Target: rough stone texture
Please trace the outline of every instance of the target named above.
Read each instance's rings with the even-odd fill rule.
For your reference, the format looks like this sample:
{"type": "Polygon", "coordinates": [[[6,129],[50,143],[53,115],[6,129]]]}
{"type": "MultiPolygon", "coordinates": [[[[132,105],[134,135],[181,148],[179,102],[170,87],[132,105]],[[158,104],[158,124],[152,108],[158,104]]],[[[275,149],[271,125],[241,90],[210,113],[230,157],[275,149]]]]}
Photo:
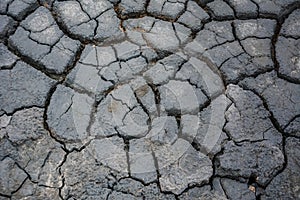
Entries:
{"type": "Polygon", "coordinates": [[[281,29],[280,34],[286,37],[299,37],[299,33],[300,27],[299,19],[300,9],[296,9],[298,10],[293,11],[284,22],[281,29]]]}
{"type": "Polygon", "coordinates": [[[0,122],[1,129],[2,128],[4,128],[8,126],[10,122],[11,118],[12,117],[5,114],[3,114],[0,119],[1,119],[0,122]]]}
{"type": "Polygon", "coordinates": [[[121,60],[128,60],[126,59],[134,57],[138,55],[139,55],[140,51],[139,50],[139,46],[133,43],[126,41],[125,41],[118,44],[114,45],[114,47],[116,50],[117,57],[121,60]]]}
{"type": "Polygon", "coordinates": [[[231,60],[231,59],[233,55],[233,59],[243,53],[243,50],[239,43],[240,42],[235,41],[234,42],[226,43],[225,43],[222,45],[217,45],[215,48],[209,49],[205,52],[205,56],[206,56],[212,60],[218,67],[221,67],[225,65],[226,63],[227,62],[231,60]]]}
{"type": "Polygon", "coordinates": [[[174,115],[179,114],[189,114],[187,113],[193,114],[197,113],[199,110],[199,105],[204,102],[199,102],[197,98],[196,89],[195,89],[187,82],[175,81],[171,80],[166,84],[160,87],[159,86],[159,90],[161,95],[161,103],[164,107],[167,113],[174,114],[174,115]]]}
{"type": "Polygon", "coordinates": [[[299,82],[300,78],[300,55],[299,51],[300,45],[300,26],[299,22],[300,18],[300,9],[293,11],[285,21],[282,26],[280,31],[280,35],[276,44],[276,57],[279,64],[279,73],[288,79],[294,80],[299,82]]]}
{"type": "Polygon", "coordinates": [[[208,157],[192,148],[192,147],[186,140],[178,139],[174,144],[170,146],[168,145],[155,151],[155,155],[158,160],[158,166],[160,173],[159,181],[162,191],[170,191],[177,195],[182,193],[187,186],[191,186],[193,185],[207,183],[213,171],[211,162],[208,157]]]}
{"type": "Polygon", "coordinates": [[[2,40],[6,38],[8,36],[14,31],[17,24],[11,17],[4,15],[0,15],[0,40],[2,40]]]}
{"type": "Polygon", "coordinates": [[[135,140],[130,140],[129,147],[130,145],[129,152],[129,162],[131,174],[131,176],[140,180],[147,184],[156,180],[157,179],[157,175],[156,171],[155,162],[150,145],[150,142],[145,139],[133,139],[135,140]]]}
{"type": "MultiPolygon", "coordinates": [[[[12,158],[22,172],[29,176],[30,180],[35,183],[41,185],[48,187],[58,188],[62,186],[62,178],[59,173],[58,168],[63,161],[65,153],[60,144],[56,142],[49,136],[47,131],[43,127],[43,110],[38,108],[31,108],[16,112],[11,118],[8,125],[5,128],[6,133],[9,140],[14,146],[2,139],[1,150],[2,151],[1,160],[4,158],[12,158]]],[[[14,189],[14,186],[10,187],[14,189]]]]}
{"type": "Polygon", "coordinates": [[[204,29],[199,32],[194,40],[186,45],[185,50],[195,56],[200,54],[207,58],[219,68],[223,74],[227,83],[237,82],[241,78],[254,75],[260,73],[265,72],[274,68],[274,65],[271,57],[271,37],[275,28],[275,20],[260,19],[262,20],[237,20],[232,23],[228,22],[217,22],[213,21],[204,25],[204,29]],[[270,39],[266,39],[268,36],[270,39]]]}
{"type": "Polygon", "coordinates": [[[124,173],[128,173],[127,169],[128,169],[126,157],[125,146],[123,139],[120,138],[116,136],[112,137],[98,140],[99,139],[92,140],[87,149],[94,157],[95,160],[100,161],[103,165],[108,167],[116,171],[124,173]]]}
{"type": "Polygon", "coordinates": [[[89,1],[80,0],[82,1],[54,2],[54,9],[58,14],[58,19],[61,24],[74,36],[78,38],[83,41],[88,40],[93,40],[101,42],[106,41],[111,41],[115,39],[121,39],[124,35],[119,27],[120,21],[117,16],[113,9],[113,5],[108,1],[105,0],[96,2],[88,0],[89,1]]]}
{"type": "Polygon", "coordinates": [[[144,75],[145,79],[152,83],[156,85],[160,84],[167,83],[169,79],[174,77],[176,72],[181,65],[185,62],[184,58],[180,57],[179,55],[173,54],[172,55],[165,58],[145,72],[143,75],[144,75]]]}
{"type": "Polygon", "coordinates": [[[3,0],[5,1],[1,1],[0,8],[0,13],[2,14],[6,14],[15,18],[18,20],[22,20],[27,14],[34,10],[38,7],[38,2],[34,0],[3,0]]]}
{"type": "Polygon", "coordinates": [[[142,45],[144,44],[148,44],[155,49],[160,50],[169,51],[173,51],[179,47],[179,45],[187,41],[191,33],[191,30],[180,24],[157,20],[155,18],[147,17],[136,19],[131,19],[127,21],[123,24],[125,29],[129,31],[129,38],[138,38],[138,40],[134,39],[142,45]]]}
{"type": "Polygon", "coordinates": [[[222,178],[223,179],[217,178],[215,178],[212,182],[212,187],[208,185],[207,185],[200,187],[195,187],[190,189],[179,196],[179,199],[185,200],[186,199],[198,200],[199,199],[209,200],[214,199],[222,200],[229,199],[255,199],[255,193],[249,190],[247,184],[230,179],[222,178]]]}
{"type": "Polygon", "coordinates": [[[85,48],[79,61],[75,66],[71,73],[68,74],[66,83],[80,90],[85,90],[98,96],[102,98],[104,92],[112,88],[116,82],[124,82],[133,79],[136,75],[140,74],[147,69],[148,65],[147,66],[148,58],[141,55],[147,50],[142,50],[136,45],[127,41],[124,42],[120,43],[113,46],[104,47],[94,46],[89,45],[85,48]],[[119,49],[115,51],[114,49],[119,49]]]}
{"type": "Polygon", "coordinates": [[[131,194],[137,198],[150,199],[157,199],[161,200],[165,199],[170,200],[175,200],[175,195],[171,194],[166,194],[161,192],[158,185],[155,183],[150,184],[146,185],[146,186],[139,182],[135,180],[129,178],[125,178],[121,180],[116,184],[115,183],[114,190],[121,192],[125,194],[131,194]]]}
{"type": "Polygon", "coordinates": [[[42,65],[46,67],[49,71],[53,71],[58,74],[63,73],[72,63],[75,59],[75,55],[77,51],[79,48],[80,43],[65,36],[63,36],[59,41],[53,48],[50,54],[47,54],[42,60],[42,65]]]}
{"type": "Polygon", "coordinates": [[[258,13],[258,9],[257,5],[250,0],[228,0],[228,3],[232,6],[235,11],[237,17],[243,18],[252,17],[257,17],[258,13]]]}
{"type": "Polygon", "coordinates": [[[166,17],[174,20],[174,19],[178,18],[178,16],[184,12],[185,4],[188,1],[184,0],[177,0],[173,1],[163,0],[162,1],[156,0],[150,0],[149,4],[147,8],[147,11],[151,14],[158,16],[164,16],[166,17]]]}
{"type": "Polygon", "coordinates": [[[67,143],[78,143],[79,146],[87,137],[87,127],[89,126],[90,116],[91,109],[93,102],[92,98],[84,94],[77,93],[71,89],[61,85],[59,85],[56,89],[50,100],[50,104],[47,110],[47,123],[50,129],[55,136],[61,140],[67,143]]]}
{"type": "Polygon", "coordinates": [[[117,133],[116,129],[115,128],[122,125],[122,120],[126,115],[129,111],[129,109],[119,101],[113,99],[111,95],[108,95],[99,105],[97,111],[94,115],[95,115],[95,122],[92,124],[91,129],[91,135],[107,136],[116,135],[117,133]]]}
{"type": "MultiPolygon", "coordinates": [[[[194,57],[191,57],[188,61],[188,63],[185,63],[177,73],[176,72],[175,78],[180,80],[183,81],[187,81],[198,88],[200,88],[203,94],[204,92],[205,96],[207,96],[212,98],[220,95],[224,89],[224,87],[222,79],[221,79],[219,74],[215,71],[217,69],[213,68],[210,68],[207,63],[194,57]]],[[[201,97],[201,93],[196,90],[195,94],[196,93],[199,103],[203,103],[206,99],[202,95],[202,99],[201,97]]]]}
{"type": "Polygon", "coordinates": [[[140,106],[134,108],[126,115],[123,121],[123,125],[119,127],[118,128],[119,133],[123,136],[128,137],[142,137],[146,135],[148,131],[148,127],[147,122],[149,119],[147,115],[140,106]]]}
{"type": "Polygon", "coordinates": [[[134,200],[141,199],[143,198],[139,198],[132,196],[134,195],[128,194],[126,194],[119,192],[114,191],[110,194],[109,195],[107,199],[114,200],[121,199],[128,200],[132,199],[134,200]]]}
{"type": "Polygon", "coordinates": [[[223,132],[222,128],[223,129],[225,122],[224,114],[229,104],[229,101],[223,94],[212,101],[210,105],[206,108],[201,111],[198,115],[182,115],[181,120],[180,128],[181,132],[181,136],[188,141],[196,143],[201,152],[210,156],[213,156],[221,150],[221,143],[227,138],[223,132]]]}
{"type": "Polygon", "coordinates": [[[40,45],[33,41],[29,38],[30,32],[21,27],[18,27],[18,28],[15,33],[15,34],[10,37],[9,44],[15,48],[20,49],[18,50],[22,52],[21,53],[26,55],[35,60],[40,59],[46,55],[50,52],[50,46],[46,45],[40,45]],[[29,49],[33,50],[34,51],[29,51],[29,49]]]}
{"type": "Polygon", "coordinates": [[[295,136],[299,137],[300,135],[300,121],[299,117],[297,117],[291,121],[288,126],[284,129],[286,133],[289,133],[287,134],[295,136]]]}
{"type": "Polygon", "coordinates": [[[146,2],[147,2],[146,0],[138,1],[139,2],[132,0],[121,0],[118,5],[118,11],[121,15],[130,16],[136,14],[140,14],[145,12],[146,2]]]}
{"type": "Polygon", "coordinates": [[[299,60],[300,19],[299,0],[98,0],[0,0],[0,199],[156,199],[160,200],[191,199],[300,199],[298,154],[300,133],[299,60]]]}
{"type": "Polygon", "coordinates": [[[251,143],[244,143],[240,146],[236,145],[231,141],[226,144],[223,153],[217,157],[217,164],[215,165],[217,174],[221,175],[225,175],[232,176],[238,178],[248,178],[253,174],[258,177],[257,182],[260,184],[265,185],[272,180],[273,176],[277,173],[283,168],[284,160],[284,156],[280,148],[273,145],[266,141],[251,143]]]}
{"type": "Polygon", "coordinates": [[[164,145],[167,144],[172,144],[176,141],[178,133],[178,129],[177,124],[175,117],[171,116],[162,116],[164,117],[160,117],[154,118],[154,119],[151,124],[151,129],[147,135],[146,138],[150,140],[151,142],[164,145]]]}
{"type": "Polygon", "coordinates": [[[199,31],[201,28],[203,24],[203,22],[207,21],[209,19],[209,15],[196,3],[193,1],[188,1],[186,11],[179,17],[178,22],[183,23],[194,31],[199,31]]]}
{"type": "MultiPolygon", "coordinates": [[[[239,78],[253,75],[265,72],[274,68],[273,63],[271,57],[271,39],[263,39],[249,38],[241,41],[241,47],[237,43],[233,43],[230,45],[224,47],[229,48],[225,50],[231,53],[233,51],[228,49],[232,47],[234,48],[233,54],[237,57],[230,58],[227,60],[221,60],[224,62],[220,66],[221,71],[224,73],[226,78],[228,82],[236,82],[239,78]],[[240,51],[242,47],[244,51],[240,51]],[[243,66],[242,68],[239,66],[243,66]]],[[[223,49],[217,49],[217,51],[212,51],[213,55],[217,55],[216,53],[220,52],[223,49]]]]}
{"type": "Polygon", "coordinates": [[[19,199],[35,199],[33,198],[40,199],[48,199],[46,200],[55,199],[59,199],[59,189],[46,187],[37,185],[37,184],[32,183],[29,179],[27,179],[20,189],[15,193],[12,195],[12,199],[16,200],[19,199]]]}
{"type": "Polygon", "coordinates": [[[110,170],[103,166],[92,157],[88,150],[82,150],[81,152],[73,153],[69,154],[64,164],[61,168],[61,172],[65,179],[65,185],[63,188],[61,193],[63,198],[67,198],[86,199],[88,198],[93,199],[97,198],[106,199],[111,190],[109,189],[113,184],[116,181],[113,175],[110,175],[110,170]]]}
{"type": "Polygon", "coordinates": [[[9,124],[5,127],[5,131],[10,141],[14,143],[21,144],[25,142],[27,140],[35,140],[41,137],[42,135],[47,134],[43,126],[43,118],[44,110],[39,108],[34,107],[27,109],[18,111],[14,113],[14,114],[9,121],[9,124]]]}
{"type": "Polygon", "coordinates": [[[63,73],[70,64],[74,61],[76,52],[78,51],[80,43],[77,41],[71,39],[63,34],[54,20],[51,14],[51,12],[44,7],[39,7],[35,12],[28,16],[25,20],[21,22],[21,26],[19,26],[14,34],[9,39],[9,46],[15,49],[22,55],[30,59],[34,62],[38,63],[51,72],[59,74],[63,73]]]}
{"type": "Polygon", "coordinates": [[[251,191],[246,183],[241,183],[237,181],[229,179],[221,179],[221,182],[220,180],[222,187],[223,187],[228,199],[245,199],[249,200],[256,199],[256,195],[255,192],[251,191]]]}
{"type": "Polygon", "coordinates": [[[287,157],[287,166],[284,170],[284,171],[277,175],[268,186],[266,189],[266,194],[262,196],[262,199],[272,199],[276,198],[287,199],[296,199],[300,197],[299,183],[299,170],[297,170],[299,167],[299,153],[300,149],[299,146],[300,142],[299,139],[293,138],[288,138],[286,142],[286,146],[285,149],[287,157]]]}
{"type": "Polygon", "coordinates": [[[81,9],[80,3],[76,1],[68,1],[66,2],[55,2],[54,7],[54,8],[58,14],[59,13],[60,19],[59,17],[60,22],[76,35],[79,36],[84,35],[84,37],[88,38],[94,36],[94,29],[96,28],[96,24],[95,20],[89,21],[89,16],[84,12],[81,9]]]}
{"type": "Polygon", "coordinates": [[[135,75],[139,74],[147,68],[147,64],[145,59],[141,57],[137,57],[139,58],[133,58],[125,62],[121,62],[120,64],[120,68],[121,68],[116,74],[119,78],[120,81],[125,81],[129,79],[133,79],[135,75]]]}
{"type": "Polygon", "coordinates": [[[0,145],[1,143],[0,149],[1,147],[1,152],[0,156],[1,160],[5,160],[3,159],[5,158],[9,155],[16,155],[15,152],[15,148],[10,141],[6,138],[1,138],[0,145]]]}
{"type": "Polygon", "coordinates": [[[10,52],[6,46],[1,43],[0,46],[0,69],[9,69],[13,67],[18,59],[18,57],[14,55],[14,54],[10,52]]]}
{"type": "Polygon", "coordinates": [[[190,189],[179,196],[179,199],[182,200],[188,199],[195,200],[201,199],[206,200],[216,199],[221,200],[225,200],[227,199],[224,192],[223,191],[215,190],[211,190],[211,187],[207,185],[200,187],[195,187],[190,189]]]}
{"type": "Polygon", "coordinates": [[[233,102],[227,110],[225,114],[227,122],[223,130],[227,131],[231,138],[234,142],[251,141],[270,140],[276,143],[281,144],[281,136],[279,132],[274,128],[272,123],[270,119],[270,113],[264,108],[263,103],[260,98],[250,91],[246,91],[239,87],[234,85],[230,85],[226,91],[229,98],[233,102]]]}
{"type": "MultiPolygon", "coordinates": [[[[201,152],[210,156],[213,156],[218,153],[221,149],[221,145],[227,137],[224,132],[223,128],[225,124],[226,110],[228,107],[230,101],[223,94],[212,101],[210,105],[206,108],[202,110],[198,116],[199,117],[198,122],[198,128],[193,141],[190,134],[194,132],[186,131],[185,135],[182,128],[182,134],[187,136],[194,142],[199,146],[201,152]]],[[[196,127],[194,123],[193,125],[187,126],[188,130],[192,127],[196,127]]],[[[184,125],[184,117],[181,124],[184,125]]]]}
{"type": "Polygon", "coordinates": [[[280,128],[285,128],[294,117],[299,115],[300,111],[299,102],[300,104],[300,86],[296,84],[288,82],[282,79],[277,78],[274,72],[270,72],[259,76],[255,79],[245,79],[242,84],[248,88],[255,91],[261,95],[265,101],[273,115],[279,124],[280,128]]]}
{"type": "Polygon", "coordinates": [[[14,158],[19,165],[26,171],[31,178],[32,181],[38,183],[39,185],[43,185],[49,187],[58,188],[63,185],[63,178],[59,172],[58,168],[63,162],[66,152],[62,149],[62,145],[56,142],[49,136],[45,133],[42,137],[36,140],[29,140],[21,146],[18,146],[16,150],[17,153],[14,158]]]}
{"type": "Polygon", "coordinates": [[[0,193],[4,195],[9,195],[17,190],[23,183],[27,178],[27,176],[25,172],[17,166],[17,165],[14,160],[8,157],[3,160],[1,160],[0,164],[0,168],[2,176],[1,175],[0,182],[0,193]]]}
{"type": "Polygon", "coordinates": [[[98,75],[99,70],[94,66],[88,65],[89,64],[78,63],[72,71],[72,72],[68,74],[67,78],[66,83],[71,85],[71,86],[80,90],[85,90],[91,93],[95,94],[99,94],[104,91],[108,89],[113,85],[110,81],[106,81],[101,78],[102,77],[98,75]]]}
{"type": "Polygon", "coordinates": [[[114,50],[113,51],[112,47],[102,47],[91,45],[87,45],[82,53],[80,60],[81,63],[86,64],[104,66],[108,65],[114,61],[116,61],[116,56],[114,50]]]}
{"type": "Polygon", "coordinates": [[[242,40],[248,37],[254,37],[254,36],[258,38],[270,38],[273,36],[275,29],[276,25],[276,21],[275,20],[265,19],[259,19],[257,20],[238,20],[234,21],[234,25],[236,29],[236,34],[239,39],[242,40]]]}
{"type": "Polygon", "coordinates": [[[227,3],[222,0],[215,0],[217,1],[212,1],[212,2],[207,4],[208,8],[212,11],[213,15],[217,18],[224,19],[232,19],[234,17],[234,13],[232,9],[227,3]]]}
{"type": "Polygon", "coordinates": [[[293,4],[299,3],[299,0],[285,0],[283,1],[279,0],[254,0],[253,2],[257,3],[259,8],[259,12],[261,15],[270,16],[280,16],[287,8],[293,4]]]}
{"type": "Polygon", "coordinates": [[[279,63],[279,73],[288,79],[291,80],[299,81],[300,79],[300,55],[298,52],[300,45],[300,41],[298,38],[297,40],[292,38],[279,37],[278,41],[276,44],[276,51],[277,59],[279,63]]]}
{"type": "Polygon", "coordinates": [[[177,48],[183,42],[188,39],[189,33],[190,35],[190,30],[181,25],[173,24],[166,22],[158,21],[157,23],[156,21],[148,34],[145,34],[145,40],[150,43],[151,47],[152,45],[155,49],[164,50],[173,50],[177,48]],[[174,27],[176,28],[174,29],[173,30],[173,25],[178,25],[174,27]]]}
{"type": "Polygon", "coordinates": [[[151,118],[157,115],[158,113],[158,109],[155,104],[155,95],[151,88],[145,80],[144,78],[140,77],[130,82],[131,87],[136,97],[137,101],[139,101],[142,107],[143,106],[147,111],[151,118]]]}
{"type": "Polygon", "coordinates": [[[37,106],[41,107],[45,105],[45,101],[47,97],[48,93],[51,88],[55,83],[55,81],[47,77],[47,76],[28,65],[23,62],[19,61],[12,69],[8,70],[1,70],[0,73],[1,78],[0,95],[0,101],[1,103],[0,108],[0,112],[13,113],[17,109],[26,107],[37,106]]]}
{"type": "Polygon", "coordinates": [[[7,9],[9,5],[12,1],[13,0],[3,0],[5,1],[1,1],[0,6],[0,12],[1,14],[5,14],[7,11],[7,9]]]}

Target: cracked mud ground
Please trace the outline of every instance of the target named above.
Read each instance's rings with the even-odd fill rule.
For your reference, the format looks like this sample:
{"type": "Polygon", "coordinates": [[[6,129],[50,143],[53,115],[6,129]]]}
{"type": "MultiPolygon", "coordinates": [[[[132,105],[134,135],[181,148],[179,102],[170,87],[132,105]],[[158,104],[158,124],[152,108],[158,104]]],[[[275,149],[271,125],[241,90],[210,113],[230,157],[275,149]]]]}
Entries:
{"type": "Polygon", "coordinates": [[[81,0],[0,0],[0,199],[193,199],[300,199],[300,0],[81,0]]]}

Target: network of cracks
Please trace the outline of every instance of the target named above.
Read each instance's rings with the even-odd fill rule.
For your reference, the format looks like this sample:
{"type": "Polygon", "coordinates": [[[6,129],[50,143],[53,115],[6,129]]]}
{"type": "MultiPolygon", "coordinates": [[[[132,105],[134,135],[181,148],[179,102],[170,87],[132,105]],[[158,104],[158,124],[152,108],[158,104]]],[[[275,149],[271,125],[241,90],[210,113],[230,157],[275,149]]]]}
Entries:
{"type": "Polygon", "coordinates": [[[300,1],[294,0],[121,0],[1,0],[0,7],[0,199],[296,199],[300,197],[300,1]]]}

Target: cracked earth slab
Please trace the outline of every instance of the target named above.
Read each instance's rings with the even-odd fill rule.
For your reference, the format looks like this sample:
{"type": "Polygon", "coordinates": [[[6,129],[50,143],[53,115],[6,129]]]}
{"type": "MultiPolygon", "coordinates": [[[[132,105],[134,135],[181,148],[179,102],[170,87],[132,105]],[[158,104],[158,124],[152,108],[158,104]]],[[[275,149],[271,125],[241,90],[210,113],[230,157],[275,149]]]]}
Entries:
{"type": "MultiPolygon", "coordinates": [[[[50,88],[57,82],[53,80],[45,75],[41,72],[33,68],[29,65],[19,60],[12,69],[2,70],[0,71],[1,75],[1,81],[0,92],[1,106],[0,113],[12,113],[16,110],[28,107],[35,106],[41,107],[44,106],[50,88]],[[30,79],[30,82],[26,81],[30,79]]],[[[17,58],[13,57],[11,59],[12,61],[17,58]]],[[[11,54],[7,54],[7,56],[11,56],[11,54]]],[[[8,59],[5,60],[8,61],[8,59]]]]}
{"type": "Polygon", "coordinates": [[[2,0],[0,4],[0,148],[0,199],[295,199],[299,198],[299,167],[297,154],[300,134],[299,39],[300,2],[296,0],[214,0],[162,0],[103,0],[99,1],[85,0],[2,0]]]}
{"type": "Polygon", "coordinates": [[[57,188],[61,187],[62,183],[62,178],[59,173],[58,168],[62,162],[65,154],[64,150],[62,149],[62,145],[52,140],[48,132],[44,129],[43,122],[43,109],[34,107],[27,109],[17,111],[1,129],[4,133],[1,143],[1,164],[4,166],[0,168],[4,174],[12,174],[9,176],[14,177],[13,181],[6,181],[11,179],[7,177],[3,177],[1,189],[1,194],[8,195],[14,195],[21,187],[17,189],[9,184],[25,184],[26,180],[28,187],[36,187],[29,185],[33,183],[38,186],[57,188]],[[47,151],[45,151],[45,146],[47,146],[47,151]]]}
{"type": "Polygon", "coordinates": [[[23,21],[20,24],[20,25],[15,32],[9,39],[9,46],[19,52],[19,54],[29,59],[33,62],[38,63],[44,68],[49,71],[59,74],[63,73],[75,58],[75,55],[79,48],[80,43],[64,35],[62,31],[59,28],[49,10],[44,7],[39,7],[23,21]]]}

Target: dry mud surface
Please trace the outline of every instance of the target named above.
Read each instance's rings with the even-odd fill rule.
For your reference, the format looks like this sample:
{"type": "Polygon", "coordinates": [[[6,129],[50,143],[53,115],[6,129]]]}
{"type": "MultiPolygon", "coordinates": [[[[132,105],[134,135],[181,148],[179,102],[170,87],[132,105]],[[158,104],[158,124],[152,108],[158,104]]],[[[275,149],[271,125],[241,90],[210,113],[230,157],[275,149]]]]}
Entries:
{"type": "Polygon", "coordinates": [[[88,0],[0,0],[0,199],[149,199],[217,199],[300,199],[300,0],[88,0]]]}

